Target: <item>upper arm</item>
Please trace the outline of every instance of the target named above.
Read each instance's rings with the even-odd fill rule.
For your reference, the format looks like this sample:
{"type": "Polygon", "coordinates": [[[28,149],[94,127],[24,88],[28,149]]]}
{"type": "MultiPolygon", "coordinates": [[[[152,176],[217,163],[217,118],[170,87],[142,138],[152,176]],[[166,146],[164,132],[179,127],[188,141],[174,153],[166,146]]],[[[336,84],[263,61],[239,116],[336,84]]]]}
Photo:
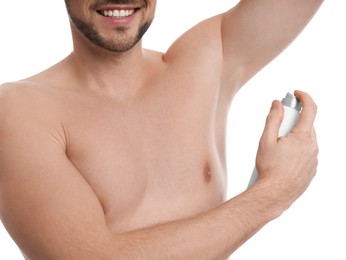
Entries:
{"type": "Polygon", "coordinates": [[[182,68],[188,67],[192,74],[204,78],[220,79],[219,84],[213,84],[221,87],[223,96],[231,98],[237,90],[288,46],[303,29],[324,0],[241,0],[237,5],[225,13],[215,16],[200,23],[180,37],[169,49],[164,58],[168,63],[179,61],[178,66],[182,68]]]}
{"type": "Polygon", "coordinates": [[[101,244],[107,236],[107,228],[102,208],[95,194],[66,156],[64,148],[58,139],[60,129],[56,128],[49,122],[49,118],[40,117],[38,111],[34,111],[9,96],[0,94],[0,217],[6,228],[25,255],[33,259],[82,259],[84,254],[90,256],[95,254],[102,256],[100,250],[101,244]]]}
{"type": "Polygon", "coordinates": [[[221,32],[222,36],[224,59],[224,70],[237,70],[239,73],[239,79],[242,85],[251,77],[261,69],[287,47],[302,30],[309,21],[323,1],[322,0],[242,0],[238,5],[223,15],[221,32]]]}

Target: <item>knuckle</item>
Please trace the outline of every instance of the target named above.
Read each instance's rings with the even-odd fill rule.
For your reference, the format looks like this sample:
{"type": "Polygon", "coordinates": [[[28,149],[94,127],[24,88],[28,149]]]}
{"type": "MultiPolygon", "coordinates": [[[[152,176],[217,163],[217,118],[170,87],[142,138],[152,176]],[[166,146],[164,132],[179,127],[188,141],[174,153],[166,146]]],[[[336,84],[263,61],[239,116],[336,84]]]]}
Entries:
{"type": "Polygon", "coordinates": [[[317,113],[318,109],[318,105],[317,107],[316,103],[312,102],[311,106],[311,110],[315,113],[317,113]]]}
{"type": "Polygon", "coordinates": [[[299,129],[299,133],[298,137],[299,141],[305,143],[306,141],[310,141],[311,139],[311,132],[309,130],[303,129],[299,129]]]}
{"type": "Polygon", "coordinates": [[[309,148],[311,156],[316,158],[317,159],[319,152],[319,148],[316,142],[315,141],[311,141],[311,142],[307,144],[309,148]]]}
{"type": "Polygon", "coordinates": [[[319,149],[318,144],[316,138],[314,138],[310,131],[301,131],[297,136],[296,142],[297,146],[299,146],[305,154],[308,154],[312,156],[317,156],[319,153],[319,149]]]}
{"type": "Polygon", "coordinates": [[[268,145],[268,141],[264,138],[261,138],[259,142],[259,145],[258,150],[261,151],[267,148],[269,144],[268,145]]]}

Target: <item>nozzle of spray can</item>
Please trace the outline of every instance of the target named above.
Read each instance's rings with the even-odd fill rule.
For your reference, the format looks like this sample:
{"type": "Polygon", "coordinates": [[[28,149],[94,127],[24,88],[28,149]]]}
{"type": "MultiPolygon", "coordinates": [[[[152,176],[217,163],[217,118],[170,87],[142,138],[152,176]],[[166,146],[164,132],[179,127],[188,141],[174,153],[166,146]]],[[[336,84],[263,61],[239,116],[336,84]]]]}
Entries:
{"type": "MultiPolygon", "coordinates": [[[[281,102],[284,108],[284,115],[282,123],[279,130],[279,137],[281,137],[287,135],[293,128],[296,124],[300,117],[301,105],[299,101],[293,94],[289,93],[287,93],[285,98],[283,98],[281,102]]],[[[248,185],[248,189],[249,188],[257,181],[258,177],[258,173],[256,168],[255,166],[248,185]]]]}

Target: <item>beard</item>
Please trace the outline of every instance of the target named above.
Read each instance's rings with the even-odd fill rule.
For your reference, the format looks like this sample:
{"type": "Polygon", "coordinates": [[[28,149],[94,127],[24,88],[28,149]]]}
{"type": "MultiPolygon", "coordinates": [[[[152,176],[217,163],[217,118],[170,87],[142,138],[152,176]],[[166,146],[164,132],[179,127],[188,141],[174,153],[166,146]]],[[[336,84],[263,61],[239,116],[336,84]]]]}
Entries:
{"type": "MultiPolygon", "coordinates": [[[[115,30],[117,35],[112,38],[108,39],[100,35],[95,25],[92,21],[86,22],[77,17],[72,11],[69,4],[69,0],[65,0],[68,12],[70,19],[77,30],[81,33],[92,43],[100,48],[113,52],[125,52],[133,48],[142,38],[150,26],[153,20],[153,19],[144,22],[144,18],[142,19],[141,24],[138,29],[134,36],[129,36],[126,31],[128,29],[125,27],[120,27],[114,28],[114,32],[115,30]]],[[[127,2],[125,1],[116,1],[119,2],[127,2]]]]}

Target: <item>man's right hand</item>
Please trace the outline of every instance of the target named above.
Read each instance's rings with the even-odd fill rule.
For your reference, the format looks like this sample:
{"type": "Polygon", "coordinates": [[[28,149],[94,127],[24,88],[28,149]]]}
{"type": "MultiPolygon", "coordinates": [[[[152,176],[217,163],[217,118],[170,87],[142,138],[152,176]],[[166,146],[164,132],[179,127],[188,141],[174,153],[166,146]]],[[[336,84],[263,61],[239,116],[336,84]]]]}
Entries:
{"type": "Polygon", "coordinates": [[[278,133],[283,117],[283,107],[279,101],[274,101],[267,119],[264,131],[260,141],[256,160],[256,164],[259,174],[259,179],[262,183],[266,182],[270,187],[271,191],[277,194],[277,197],[284,209],[288,208],[306,189],[315,175],[317,170],[318,158],[318,148],[315,130],[313,126],[317,110],[317,108],[313,100],[308,94],[301,91],[295,91],[295,95],[302,104],[303,109],[298,123],[288,135],[278,138],[278,133]]]}

